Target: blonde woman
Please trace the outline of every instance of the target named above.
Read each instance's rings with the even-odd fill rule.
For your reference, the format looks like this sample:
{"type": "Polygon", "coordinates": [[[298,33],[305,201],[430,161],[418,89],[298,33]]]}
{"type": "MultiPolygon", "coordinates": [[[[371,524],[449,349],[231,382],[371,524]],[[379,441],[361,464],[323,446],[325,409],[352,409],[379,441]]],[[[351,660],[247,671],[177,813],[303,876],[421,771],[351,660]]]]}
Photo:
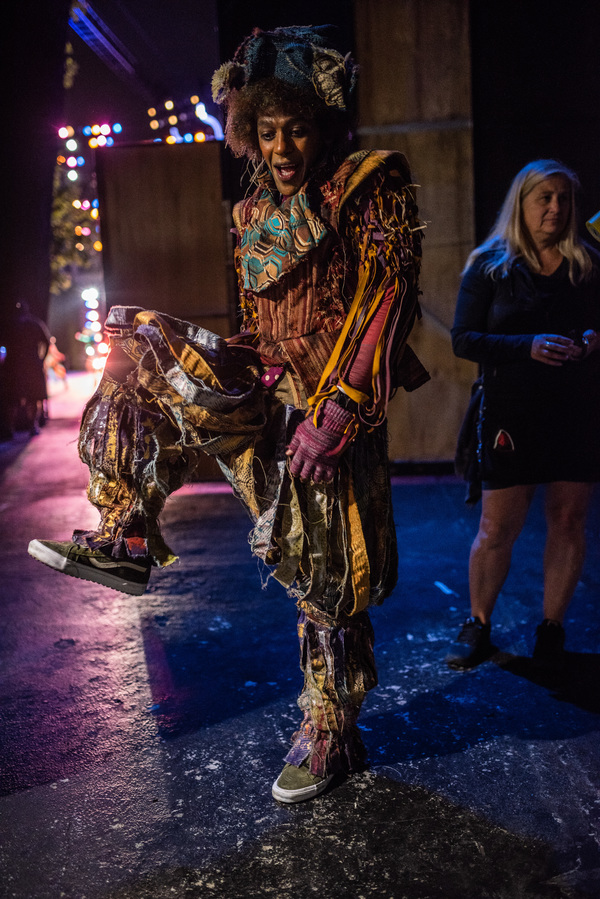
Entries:
{"type": "Polygon", "coordinates": [[[537,160],[524,167],[515,177],[489,238],[469,256],[460,287],[452,336],[454,354],[481,364],[483,391],[478,427],[478,459],[482,490],[482,510],[479,529],[471,549],[469,567],[471,611],[447,657],[448,666],[457,669],[471,668],[492,655],[490,616],[509,571],[513,546],[523,527],[537,485],[546,485],[545,507],[547,531],[544,559],[543,620],[537,629],[533,660],[540,668],[561,670],[565,663],[563,618],[581,573],[585,554],[585,521],[593,486],[600,476],[600,418],[596,412],[600,398],[600,307],[599,254],[577,237],[575,195],[579,180],[572,171],[556,160],[537,160]]]}

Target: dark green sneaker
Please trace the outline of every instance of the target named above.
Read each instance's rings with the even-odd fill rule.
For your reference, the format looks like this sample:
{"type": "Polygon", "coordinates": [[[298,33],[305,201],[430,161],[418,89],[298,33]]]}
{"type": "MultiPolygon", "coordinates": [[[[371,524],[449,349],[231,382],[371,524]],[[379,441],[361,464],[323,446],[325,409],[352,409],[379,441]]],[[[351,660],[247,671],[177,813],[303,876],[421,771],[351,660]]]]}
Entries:
{"type": "Polygon", "coordinates": [[[285,765],[279,777],[272,786],[272,794],[275,799],[284,803],[293,803],[310,799],[322,793],[333,779],[333,775],[321,777],[310,774],[307,762],[303,762],[299,767],[289,764],[285,765]]]}
{"type": "Polygon", "coordinates": [[[71,576],[94,582],[118,591],[133,595],[143,595],[150,576],[151,564],[143,561],[138,562],[115,560],[99,551],[94,551],[74,543],[42,540],[34,539],[29,544],[28,551],[30,555],[47,566],[71,576]]]}
{"type": "Polygon", "coordinates": [[[469,669],[488,659],[494,652],[494,648],[491,642],[491,623],[483,624],[478,617],[471,617],[466,619],[455,641],[452,645],[446,657],[446,663],[451,669],[458,670],[469,669]]]}

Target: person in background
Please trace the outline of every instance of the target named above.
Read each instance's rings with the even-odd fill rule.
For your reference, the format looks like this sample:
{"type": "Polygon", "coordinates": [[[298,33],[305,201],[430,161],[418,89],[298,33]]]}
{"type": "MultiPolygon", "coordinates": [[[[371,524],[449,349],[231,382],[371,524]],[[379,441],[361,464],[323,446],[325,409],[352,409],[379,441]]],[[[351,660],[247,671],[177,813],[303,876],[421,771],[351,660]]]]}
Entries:
{"type": "Polygon", "coordinates": [[[162,539],[157,519],[166,497],[191,476],[200,450],[213,454],[254,520],[250,546],[296,603],[304,685],[298,704],[303,716],[271,793],[281,802],[296,802],[321,794],[336,774],[361,770],[366,756],[356,721],[365,695],[377,682],[369,606],[382,603],[397,582],[397,553],[388,464],[385,420],[388,401],[396,388],[415,389],[429,377],[406,343],[417,314],[421,232],[407,160],[398,152],[366,151],[348,154],[356,71],[353,61],[327,45],[328,27],[297,26],[267,32],[256,29],[213,78],[213,96],[227,111],[226,139],[234,154],[247,157],[255,168],[252,193],[235,207],[236,261],[242,322],[241,334],[227,341],[191,324],[137,308],[113,307],[104,326],[112,343],[103,378],[83,417],[79,451],[91,470],[89,497],[101,512],[101,525],[93,532],[75,532],[71,541],[32,540],[29,552],[55,569],[138,595],[144,592],[152,565],[165,566],[177,558],[162,539]]]}
{"type": "Polygon", "coordinates": [[[2,373],[8,396],[10,430],[27,430],[32,436],[38,434],[40,422],[43,415],[43,405],[47,398],[46,378],[44,368],[44,361],[50,341],[50,335],[46,326],[41,320],[31,314],[28,303],[20,300],[16,305],[8,330],[6,344],[6,355],[2,373]]]}
{"type": "Polygon", "coordinates": [[[576,175],[559,161],[542,159],[527,164],[514,178],[491,234],[468,258],[459,292],[452,335],[454,354],[481,364],[483,386],[478,425],[478,459],[482,490],[482,508],[479,529],[470,552],[469,575],[471,610],[447,656],[447,664],[454,669],[470,668],[490,657],[494,649],[491,640],[491,615],[510,568],[513,546],[522,529],[537,486],[545,485],[546,542],[544,554],[543,619],[537,629],[532,661],[540,668],[559,670],[564,666],[564,617],[582,571],[586,546],[585,529],[588,506],[594,485],[600,477],[600,315],[600,254],[578,238],[575,196],[579,185],[576,175]]]}
{"type": "Polygon", "coordinates": [[[49,346],[44,361],[44,368],[47,377],[51,371],[58,380],[62,381],[64,390],[68,390],[67,371],[65,365],[66,358],[65,354],[58,349],[56,341],[56,337],[52,336],[49,339],[49,346]]]}

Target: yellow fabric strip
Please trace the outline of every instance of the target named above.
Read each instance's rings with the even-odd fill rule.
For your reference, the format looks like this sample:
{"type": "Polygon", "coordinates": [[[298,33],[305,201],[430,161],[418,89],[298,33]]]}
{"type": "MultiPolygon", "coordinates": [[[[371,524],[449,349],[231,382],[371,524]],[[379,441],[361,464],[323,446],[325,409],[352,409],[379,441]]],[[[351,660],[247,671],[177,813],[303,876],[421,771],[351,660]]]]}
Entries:
{"type": "Polygon", "coordinates": [[[349,479],[348,503],[347,516],[349,543],[350,541],[349,554],[351,576],[354,598],[354,604],[350,614],[354,615],[368,607],[370,598],[370,568],[362,526],[351,479],[349,479]]]}
{"type": "Polygon", "coordinates": [[[373,277],[367,264],[361,268],[356,294],[340,335],[329,360],[322,374],[316,393],[308,401],[311,406],[316,404],[330,392],[324,389],[328,383],[331,375],[335,369],[339,370],[341,358],[347,337],[354,325],[363,302],[364,296],[373,277]]]}

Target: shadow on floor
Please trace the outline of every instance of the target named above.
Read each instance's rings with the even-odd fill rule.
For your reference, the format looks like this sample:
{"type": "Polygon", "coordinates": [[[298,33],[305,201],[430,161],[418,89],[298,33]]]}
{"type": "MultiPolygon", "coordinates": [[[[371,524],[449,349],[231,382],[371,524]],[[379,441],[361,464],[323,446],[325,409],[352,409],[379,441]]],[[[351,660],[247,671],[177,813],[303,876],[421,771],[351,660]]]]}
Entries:
{"type": "Polygon", "coordinates": [[[396,765],[423,759],[441,758],[465,752],[477,744],[495,741],[505,737],[537,743],[569,739],[594,732],[599,722],[585,712],[598,713],[598,699],[594,692],[600,672],[600,657],[594,654],[569,653],[569,666],[562,680],[544,678],[533,671],[530,659],[497,652],[491,661],[470,672],[461,672],[435,689],[422,690],[409,697],[405,694],[402,702],[380,703],[370,712],[368,703],[360,722],[373,764],[396,765]],[[515,682],[511,674],[519,679],[515,682]]]}
{"type": "Polygon", "coordinates": [[[494,660],[502,669],[541,687],[553,691],[553,698],[559,701],[568,703],[582,710],[600,715],[600,654],[567,652],[566,657],[566,664],[564,673],[541,672],[534,667],[530,658],[521,656],[514,656],[504,653],[494,660]]]}
{"type": "Polygon", "coordinates": [[[579,892],[558,875],[551,848],[541,842],[513,834],[419,786],[408,786],[368,772],[350,779],[330,795],[326,794],[313,802],[285,808],[286,820],[240,852],[232,851],[198,869],[181,867],[167,868],[110,892],[111,899],[139,899],[184,896],[194,899],[209,896],[221,899],[251,899],[255,897],[281,899],[318,894],[329,899],[496,899],[573,899],[594,894],[579,892]]]}

